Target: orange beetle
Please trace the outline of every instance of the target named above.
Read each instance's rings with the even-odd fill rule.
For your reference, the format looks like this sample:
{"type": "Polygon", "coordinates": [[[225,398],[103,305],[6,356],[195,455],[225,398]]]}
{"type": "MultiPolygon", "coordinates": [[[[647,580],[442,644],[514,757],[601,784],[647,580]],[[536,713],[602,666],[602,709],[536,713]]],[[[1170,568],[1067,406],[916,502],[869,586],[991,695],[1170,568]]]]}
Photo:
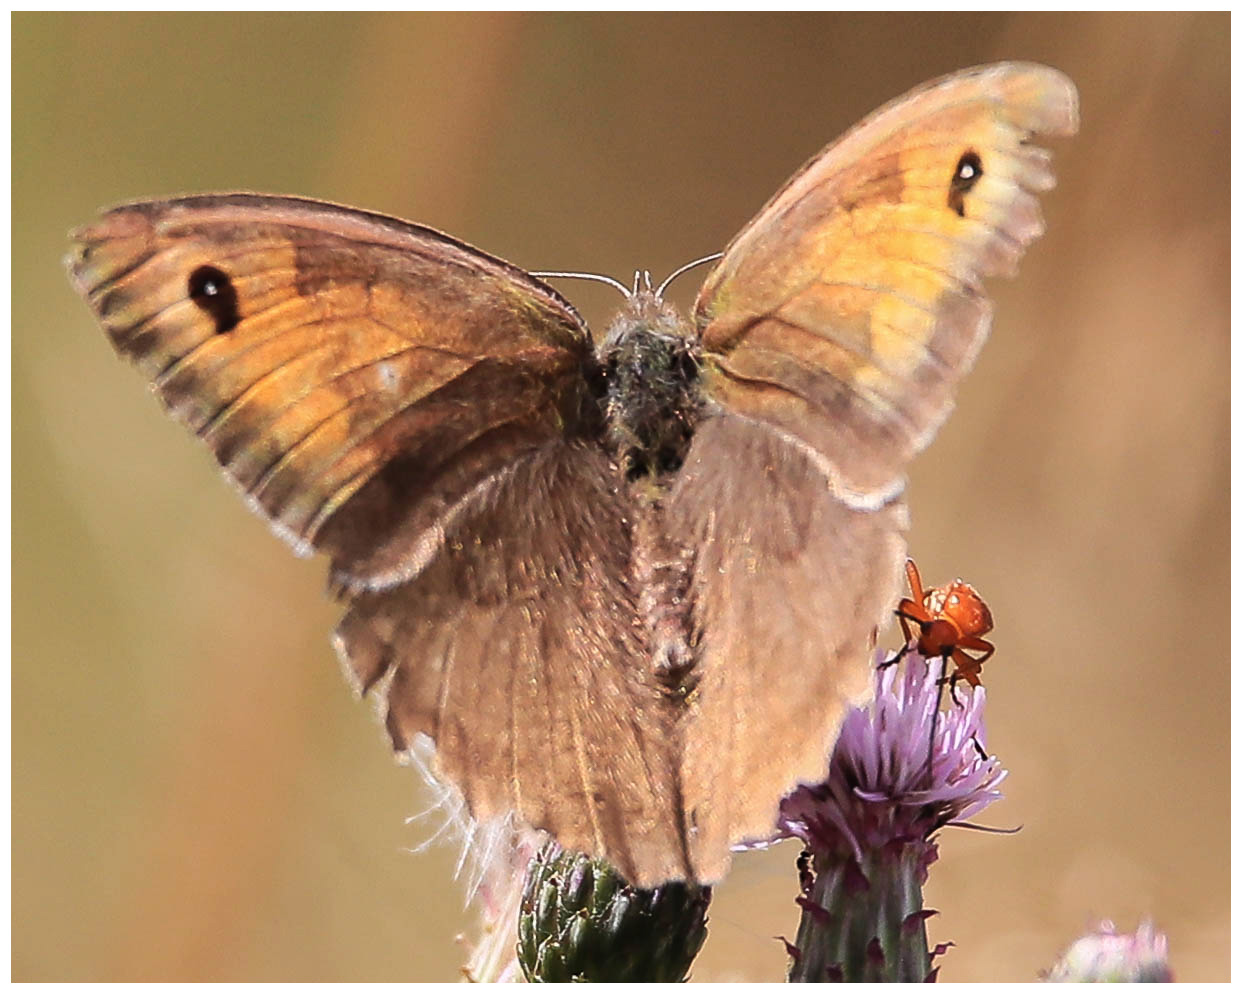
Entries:
{"type": "Polygon", "coordinates": [[[989,608],[974,588],[959,578],[949,584],[924,591],[917,567],[912,559],[907,559],[906,570],[912,597],[901,599],[896,612],[904,633],[908,647],[913,637],[911,623],[918,625],[917,651],[925,658],[953,659],[955,671],[950,680],[951,689],[958,679],[965,679],[972,687],[980,684],[979,674],[982,665],[995,651],[995,645],[979,637],[991,631],[993,622],[989,608]],[[964,649],[982,652],[981,656],[969,656],[964,649]]]}

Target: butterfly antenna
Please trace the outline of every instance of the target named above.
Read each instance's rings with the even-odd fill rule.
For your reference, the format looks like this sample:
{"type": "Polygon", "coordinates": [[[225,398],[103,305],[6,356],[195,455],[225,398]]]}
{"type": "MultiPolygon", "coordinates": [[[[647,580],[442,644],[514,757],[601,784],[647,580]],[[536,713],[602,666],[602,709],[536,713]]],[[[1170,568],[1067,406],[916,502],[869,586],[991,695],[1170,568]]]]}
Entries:
{"type": "Polygon", "coordinates": [[[562,271],[536,271],[529,275],[542,279],[556,278],[579,279],[600,282],[613,287],[623,294],[629,300],[634,294],[623,284],[611,277],[600,274],[582,272],[562,271]]]}
{"type": "Polygon", "coordinates": [[[663,297],[664,292],[674,280],[688,271],[700,265],[720,259],[723,255],[723,252],[717,252],[690,262],[678,268],[661,283],[655,292],[657,297],[663,297]]]}

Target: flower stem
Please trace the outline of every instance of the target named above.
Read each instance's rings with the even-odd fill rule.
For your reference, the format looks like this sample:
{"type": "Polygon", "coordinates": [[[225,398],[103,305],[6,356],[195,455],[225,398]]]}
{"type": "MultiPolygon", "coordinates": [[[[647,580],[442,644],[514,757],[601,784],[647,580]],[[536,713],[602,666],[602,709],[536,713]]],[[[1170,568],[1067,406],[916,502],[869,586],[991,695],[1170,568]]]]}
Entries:
{"type": "Polygon", "coordinates": [[[929,913],[924,910],[921,887],[929,864],[934,858],[935,844],[919,838],[889,845],[881,850],[862,852],[861,863],[852,852],[817,852],[813,861],[814,878],[809,889],[798,901],[803,910],[796,943],[797,951],[789,972],[789,982],[924,982],[932,973],[925,923],[929,913]]]}

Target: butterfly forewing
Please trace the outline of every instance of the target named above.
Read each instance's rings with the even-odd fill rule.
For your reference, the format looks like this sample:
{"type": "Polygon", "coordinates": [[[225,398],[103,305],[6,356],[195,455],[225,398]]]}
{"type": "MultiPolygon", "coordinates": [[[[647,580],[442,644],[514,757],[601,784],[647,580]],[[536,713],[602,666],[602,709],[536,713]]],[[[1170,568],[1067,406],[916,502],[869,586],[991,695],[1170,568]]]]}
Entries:
{"type": "Polygon", "coordinates": [[[1030,143],[1038,136],[1070,135],[1077,127],[1077,98],[1072,83],[1059,72],[1041,66],[1010,64],[965,71],[931,84],[879,110],[808,163],[736,237],[700,292],[695,313],[707,359],[708,394],[735,413],[760,422],[806,451],[824,472],[836,493],[856,507],[876,507],[900,490],[909,458],[926,444],[949,410],[954,387],[971,364],[986,332],[991,308],[980,286],[980,277],[1012,271],[1023,248],[1043,230],[1035,194],[1053,185],[1047,152],[1030,143]]]}
{"type": "MultiPolygon", "coordinates": [[[[120,207],[78,233],[71,274],[119,350],[147,373],[168,409],[206,441],[232,479],[273,521],[279,531],[304,548],[315,543],[327,521],[343,544],[340,569],[355,574],[348,504],[397,457],[429,489],[459,451],[469,450],[475,485],[517,453],[562,435],[580,407],[584,365],[591,361],[589,338],[575,313],[547,288],[505,265],[428,229],[325,204],[282,198],[237,195],[193,198],[120,207]]],[[[470,488],[459,471],[448,487],[451,500],[470,488]]],[[[367,522],[372,554],[382,536],[367,522]]],[[[375,517],[374,488],[364,507],[375,517]]]]}

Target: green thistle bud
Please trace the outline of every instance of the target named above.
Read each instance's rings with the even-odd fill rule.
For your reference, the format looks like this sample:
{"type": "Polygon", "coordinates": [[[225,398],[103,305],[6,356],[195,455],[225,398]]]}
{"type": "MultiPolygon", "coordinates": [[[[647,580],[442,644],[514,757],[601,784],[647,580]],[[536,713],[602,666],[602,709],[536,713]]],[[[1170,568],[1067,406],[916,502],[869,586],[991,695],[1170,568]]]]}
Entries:
{"type": "Polygon", "coordinates": [[[578,853],[564,851],[554,842],[548,842],[529,863],[519,916],[517,949],[520,968],[530,982],[683,982],[705,938],[710,888],[686,883],[670,883],[652,890],[639,890],[626,883],[609,864],[578,853]]]}

